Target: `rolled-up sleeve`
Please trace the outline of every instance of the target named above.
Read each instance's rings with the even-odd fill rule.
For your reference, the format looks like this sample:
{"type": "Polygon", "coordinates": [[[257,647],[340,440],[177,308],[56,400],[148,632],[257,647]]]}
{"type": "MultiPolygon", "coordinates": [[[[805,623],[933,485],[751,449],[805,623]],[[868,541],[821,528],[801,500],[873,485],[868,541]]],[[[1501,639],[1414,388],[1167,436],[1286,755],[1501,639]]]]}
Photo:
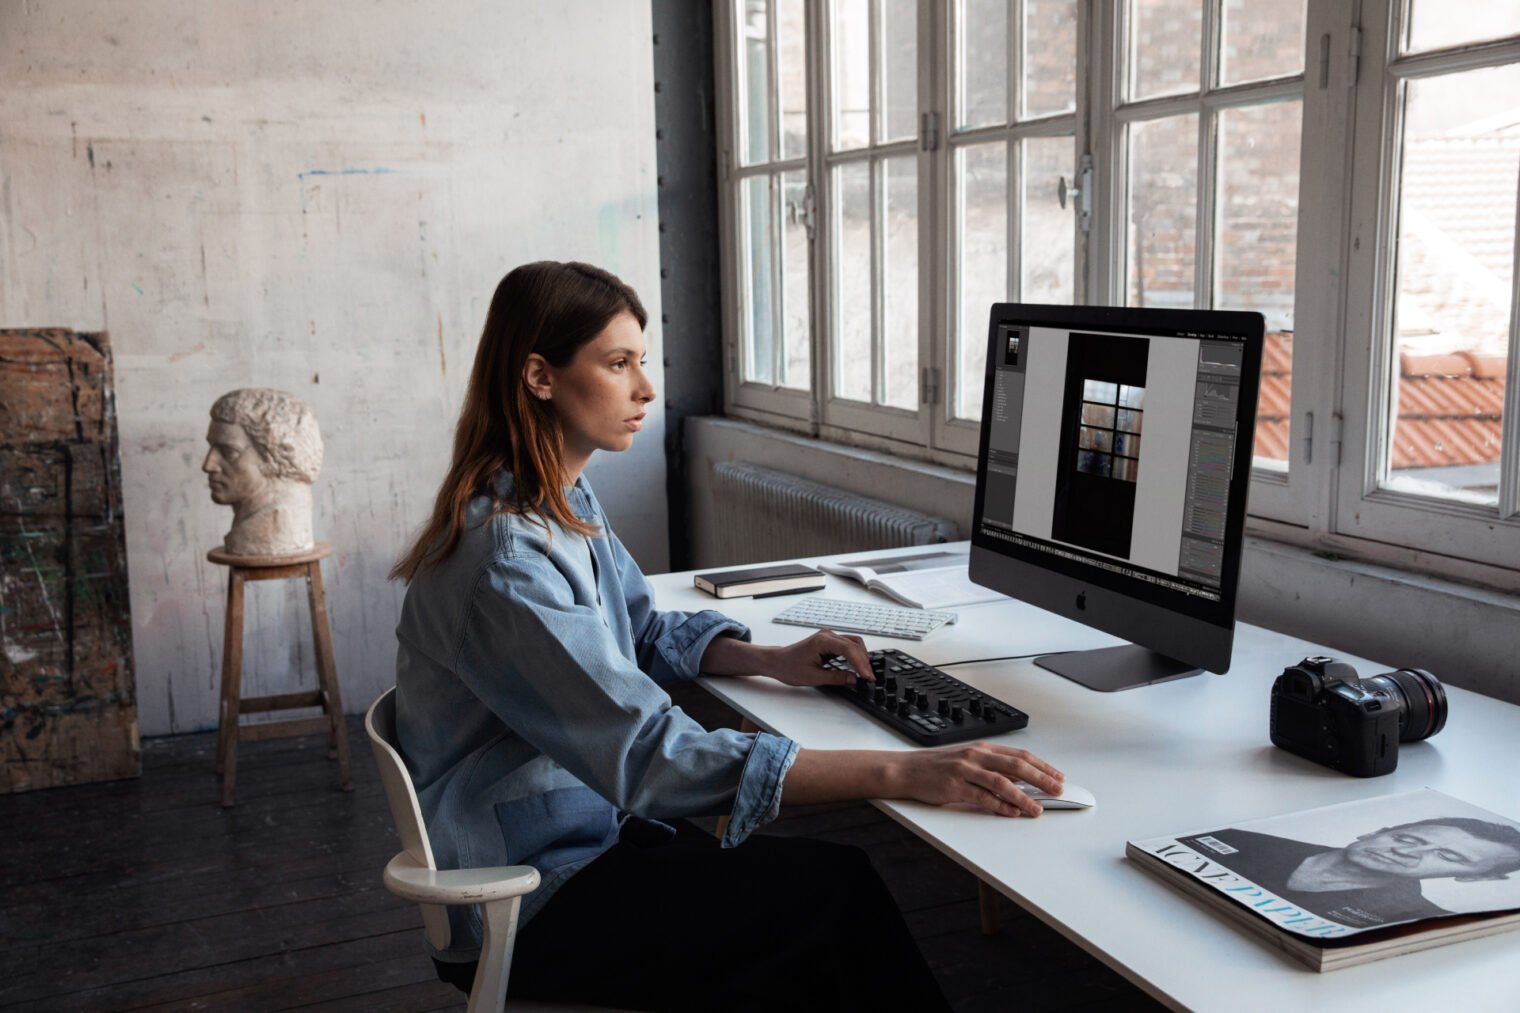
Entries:
{"type": "MultiPolygon", "coordinates": [[[[468,686],[499,718],[537,749],[622,810],[654,819],[729,812],[732,820],[724,844],[731,847],[777,813],[783,779],[798,749],[789,739],[724,729],[708,731],[684,713],[636,663],[624,655],[596,608],[577,602],[568,582],[546,557],[528,553],[496,559],[479,575],[459,638],[455,669],[468,686]]],[[[651,649],[677,673],[695,667],[711,638],[731,627],[723,616],[706,612],[693,615],[666,613],[673,621],[651,640],[651,649]]]]}

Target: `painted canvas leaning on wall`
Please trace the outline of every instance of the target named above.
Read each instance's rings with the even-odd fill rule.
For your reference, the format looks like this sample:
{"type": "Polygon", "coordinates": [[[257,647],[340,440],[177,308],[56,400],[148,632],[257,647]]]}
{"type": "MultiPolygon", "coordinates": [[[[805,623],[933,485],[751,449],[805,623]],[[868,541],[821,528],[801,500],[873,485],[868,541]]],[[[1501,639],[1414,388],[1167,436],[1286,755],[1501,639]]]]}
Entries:
{"type": "Polygon", "coordinates": [[[110,346],[107,334],[39,329],[0,331],[0,794],[138,776],[140,763],[120,471],[110,346]]]}

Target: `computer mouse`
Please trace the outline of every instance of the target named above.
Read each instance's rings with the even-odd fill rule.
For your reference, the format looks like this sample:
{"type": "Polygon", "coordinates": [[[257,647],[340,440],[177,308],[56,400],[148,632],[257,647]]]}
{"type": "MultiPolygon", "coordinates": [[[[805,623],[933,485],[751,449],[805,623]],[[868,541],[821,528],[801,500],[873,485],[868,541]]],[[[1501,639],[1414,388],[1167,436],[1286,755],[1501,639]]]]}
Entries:
{"type": "Polygon", "coordinates": [[[1024,793],[1039,803],[1044,810],[1081,810],[1092,809],[1097,805],[1095,797],[1089,790],[1066,781],[1062,793],[1058,796],[1053,796],[1043,790],[1021,782],[1017,785],[1024,793]]]}

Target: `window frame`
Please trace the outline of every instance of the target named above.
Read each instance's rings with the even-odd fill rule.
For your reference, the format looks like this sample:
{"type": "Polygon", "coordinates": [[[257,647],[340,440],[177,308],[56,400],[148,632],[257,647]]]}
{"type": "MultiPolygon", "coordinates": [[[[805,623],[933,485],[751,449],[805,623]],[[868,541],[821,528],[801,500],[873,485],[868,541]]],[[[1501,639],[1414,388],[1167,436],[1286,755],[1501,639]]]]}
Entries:
{"type": "MultiPolygon", "coordinates": [[[[1289,451],[1286,468],[1253,466],[1247,531],[1307,547],[1512,589],[1520,588],[1520,403],[1520,284],[1513,285],[1499,512],[1375,489],[1380,389],[1386,388],[1388,352],[1373,339],[1386,305],[1373,298],[1389,280],[1383,251],[1388,227],[1391,87],[1383,76],[1389,62],[1430,67],[1445,59],[1481,61],[1520,50],[1520,38],[1397,57],[1398,21],[1408,13],[1408,0],[1389,5],[1307,0],[1304,73],[1287,78],[1210,88],[1219,30],[1216,0],[1206,0],[1199,93],[1122,103],[1126,4],[1078,0],[1074,156],[1091,153],[1095,172],[1090,231],[1083,235],[1072,216],[1077,301],[1121,306],[1125,296],[1127,152],[1120,150],[1124,124],[1176,104],[1215,102],[1201,117],[1198,224],[1195,293],[1212,298],[1214,212],[1201,190],[1214,191],[1218,167],[1212,120],[1219,108],[1245,104],[1270,86],[1302,101],[1289,451]]],[[[966,469],[974,467],[980,425],[952,417],[957,306],[954,159],[966,136],[1008,139],[1036,132],[1009,113],[1009,123],[954,134],[952,5],[919,0],[919,114],[933,114],[937,144],[918,144],[920,379],[936,383],[938,394],[910,426],[883,425],[883,408],[833,403],[818,392],[832,390],[827,285],[831,264],[822,224],[828,211],[826,113],[826,4],[808,4],[808,158],[820,226],[813,241],[811,287],[812,391],[779,391],[739,382],[741,317],[733,295],[742,255],[735,238],[736,151],[732,22],[737,0],[715,0],[723,315],[727,360],[724,406],[730,415],[865,448],[966,469]]],[[[1009,165],[1010,248],[1018,228],[1019,176],[1009,165]]],[[[1016,251],[1009,252],[1009,278],[1019,269],[1016,251]]],[[[1516,272],[1520,276],[1520,231],[1517,227],[1516,272]]]]}
{"type": "MultiPolygon", "coordinates": [[[[1355,119],[1355,163],[1350,174],[1356,186],[1351,197],[1352,240],[1348,258],[1344,381],[1336,414],[1345,416],[1341,461],[1329,510],[1332,530],[1355,541],[1417,547],[1434,568],[1442,568],[1437,557],[1448,556],[1520,571],[1520,342],[1520,256],[1516,256],[1511,280],[1510,321],[1498,505],[1492,508],[1378,487],[1386,436],[1385,411],[1394,360],[1390,328],[1396,275],[1393,250],[1402,139],[1400,132],[1403,83],[1441,73],[1520,63],[1520,37],[1399,55],[1399,41],[1410,6],[1405,1],[1395,5],[1364,5],[1360,102],[1355,119]]],[[[1520,225],[1516,225],[1516,245],[1520,250],[1520,225]]]]}

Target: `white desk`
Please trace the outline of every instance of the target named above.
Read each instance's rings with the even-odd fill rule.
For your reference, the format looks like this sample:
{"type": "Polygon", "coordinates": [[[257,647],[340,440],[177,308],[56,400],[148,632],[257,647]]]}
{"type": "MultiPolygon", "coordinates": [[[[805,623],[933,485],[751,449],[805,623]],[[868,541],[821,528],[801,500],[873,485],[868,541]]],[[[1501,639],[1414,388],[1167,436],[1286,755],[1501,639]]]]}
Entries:
{"type": "MultiPolygon", "coordinates": [[[[1309,971],[1133,866],[1124,857],[1125,841],[1221,826],[1236,821],[1429,786],[1512,817],[1520,813],[1520,708],[1448,686],[1450,718],[1444,731],[1424,743],[1402,745],[1398,769],[1389,776],[1358,780],[1273,748],[1267,735],[1270,684],[1283,668],[1310,654],[1336,652],[1264,629],[1240,625],[1231,670],[1113,694],[1090,691],[1025,661],[956,666],[954,676],[1029,713],[1029,727],[995,740],[1031,750],[1095,793],[1099,805],[1090,812],[1048,811],[1038,819],[1009,819],[909,802],[876,801],[875,806],[1168,1005],[1199,1010],[1489,1010],[1520,1010],[1520,933],[1509,933],[1323,974],[1309,971]]],[[[868,648],[895,646],[929,663],[1113,645],[1117,640],[1020,602],[958,608],[961,620],[920,642],[868,637],[868,648]]],[[[764,679],[705,679],[702,685],[759,726],[814,748],[917,749],[841,700],[764,679]]],[[[717,601],[693,588],[689,571],[653,578],[661,609],[716,608],[751,626],[756,643],[789,644],[809,631],[769,621],[797,596],[717,601]]],[[[830,576],[827,597],[882,600],[853,582],[830,576]]],[[[1367,675],[1397,667],[1397,658],[1372,661],[1338,654],[1367,675]]]]}

